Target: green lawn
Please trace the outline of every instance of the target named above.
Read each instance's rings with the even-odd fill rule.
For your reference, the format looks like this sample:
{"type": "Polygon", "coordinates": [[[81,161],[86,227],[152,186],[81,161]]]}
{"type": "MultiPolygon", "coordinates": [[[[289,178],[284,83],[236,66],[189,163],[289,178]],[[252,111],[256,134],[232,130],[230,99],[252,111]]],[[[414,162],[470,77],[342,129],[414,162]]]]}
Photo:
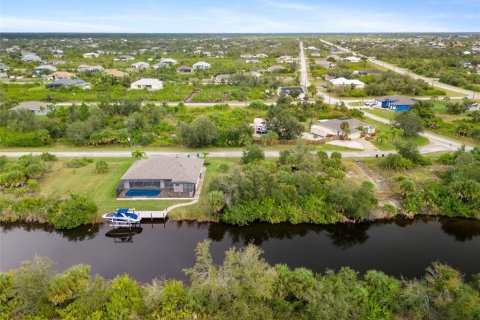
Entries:
{"type": "Polygon", "coordinates": [[[200,196],[199,202],[197,204],[190,206],[178,208],[169,213],[169,217],[176,219],[185,220],[210,221],[218,221],[218,217],[212,216],[208,207],[208,202],[207,197],[208,191],[208,187],[213,178],[220,175],[224,175],[230,173],[234,170],[234,167],[238,165],[240,160],[237,158],[210,158],[205,161],[209,164],[206,167],[207,169],[200,196]],[[229,165],[229,170],[223,173],[220,169],[220,165],[224,163],[229,165]]]}
{"type": "MultiPolygon", "coordinates": [[[[393,143],[394,138],[390,137],[384,143],[380,143],[376,138],[370,141],[377,148],[382,151],[395,150],[395,146],[393,143]]],[[[369,118],[364,118],[363,121],[370,124],[375,125],[377,132],[390,132],[391,126],[374,120],[369,118]]],[[[420,136],[415,138],[411,138],[416,144],[419,147],[421,147],[429,144],[429,140],[427,138],[420,136]]],[[[382,109],[378,111],[383,111],[382,109]]]]}
{"type": "Polygon", "coordinates": [[[391,120],[394,118],[395,114],[395,112],[384,109],[376,108],[372,109],[369,109],[365,111],[367,112],[377,116],[390,120],[391,120]]]}
{"type": "Polygon", "coordinates": [[[40,185],[40,194],[44,196],[61,198],[68,196],[69,193],[77,193],[89,196],[96,202],[99,208],[99,215],[120,207],[131,207],[140,210],[162,210],[167,206],[186,201],[148,200],[143,201],[135,200],[124,200],[120,201],[115,199],[115,189],[122,176],[132,163],[132,159],[128,158],[109,158],[104,160],[108,162],[109,166],[109,171],[104,174],[98,174],[94,172],[95,164],[92,163],[82,168],[66,168],[65,163],[70,159],[62,159],[56,162],[51,172],[42,181],[40,185]]]}

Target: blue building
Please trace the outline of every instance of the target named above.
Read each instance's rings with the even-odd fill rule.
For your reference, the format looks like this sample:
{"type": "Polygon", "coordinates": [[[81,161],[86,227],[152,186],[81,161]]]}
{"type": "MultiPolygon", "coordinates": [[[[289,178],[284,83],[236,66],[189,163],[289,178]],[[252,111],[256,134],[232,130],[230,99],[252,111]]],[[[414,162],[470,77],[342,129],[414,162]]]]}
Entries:
{"type": "Polygon", "coordinates": [[[415,103],[416,101],[413,99],[405,96],[397,95],[393,95],[391,96],[387,96],[381,97],[374,99],[374,104],[382,108],[388,108],[389,110],[396,111],[407,111],[411,109],[415,103]]]}

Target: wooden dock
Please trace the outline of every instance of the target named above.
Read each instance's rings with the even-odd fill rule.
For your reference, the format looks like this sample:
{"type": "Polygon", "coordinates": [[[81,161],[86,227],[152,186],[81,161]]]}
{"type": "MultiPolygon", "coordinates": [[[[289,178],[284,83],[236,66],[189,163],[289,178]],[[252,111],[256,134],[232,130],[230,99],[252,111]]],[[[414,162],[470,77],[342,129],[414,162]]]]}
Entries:
{"type": "Polygon", "coordinates": [[[164,211],[135,211],[136,214],[142,219],[166,219],[168,214],[167,210],[162,210],[164,211]]]}

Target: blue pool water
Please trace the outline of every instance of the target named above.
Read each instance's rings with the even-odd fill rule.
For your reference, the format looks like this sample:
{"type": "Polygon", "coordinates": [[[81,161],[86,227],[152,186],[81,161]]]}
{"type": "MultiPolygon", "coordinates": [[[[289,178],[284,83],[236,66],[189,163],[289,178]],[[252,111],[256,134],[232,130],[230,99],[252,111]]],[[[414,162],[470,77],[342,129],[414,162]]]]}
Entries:
{"type": "Polygon", "coordinates": [[[157,197],[160,195],[161,191],[159,190],[149,190],[131,189],[133,190],[128,190],[125,194],[126,197],[157,197]]]}

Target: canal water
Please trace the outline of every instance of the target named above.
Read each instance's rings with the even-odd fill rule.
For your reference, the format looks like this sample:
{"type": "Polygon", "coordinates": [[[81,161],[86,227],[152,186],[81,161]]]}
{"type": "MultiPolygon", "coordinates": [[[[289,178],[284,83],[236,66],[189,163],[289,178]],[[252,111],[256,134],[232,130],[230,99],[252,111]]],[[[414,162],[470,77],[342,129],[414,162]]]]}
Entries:
{"type": "Polygon", "coordinates": [[[222,224],[187,222],[146,223],[132,232],[114,232],[106,225],[87,226],[64,232],[54,230],[43,225],[11,224],[0,225],[0,270],[5,271],[19,266],[21,261],[31,259],[36,255],[46,256],[55,262],[54,269],[59,271],[79,263],[91,265],[93,273],[97,273],[107,278],[126,273],[140,281],[147,282],[156,277],[186,279],[182,270],[193,265],[195,261],[194,250],[198,242],[208,239],[212,241],[211,250],[215,263],[221,263],[225,251],[232,246],[239,247],[252,243],[262,248],[264,252],[263,257],[271,264],[283,263],[293,268],[302,266],[317,272],[324,272],[327,268],[337,270],[343,266],[349,266],[362,273],[370,269],[377,269],[392,275],[410,278],[422,276],[433,260],[446,263],[458,269],[467,276],[480,272],[480,221],[446,218],[434,218],[420,217],[413,220],[399,219],[387,222],[331,225],[327,226],[278,224],[274,225],[258,223],[243,227],[236,227],[222,224]]]}

